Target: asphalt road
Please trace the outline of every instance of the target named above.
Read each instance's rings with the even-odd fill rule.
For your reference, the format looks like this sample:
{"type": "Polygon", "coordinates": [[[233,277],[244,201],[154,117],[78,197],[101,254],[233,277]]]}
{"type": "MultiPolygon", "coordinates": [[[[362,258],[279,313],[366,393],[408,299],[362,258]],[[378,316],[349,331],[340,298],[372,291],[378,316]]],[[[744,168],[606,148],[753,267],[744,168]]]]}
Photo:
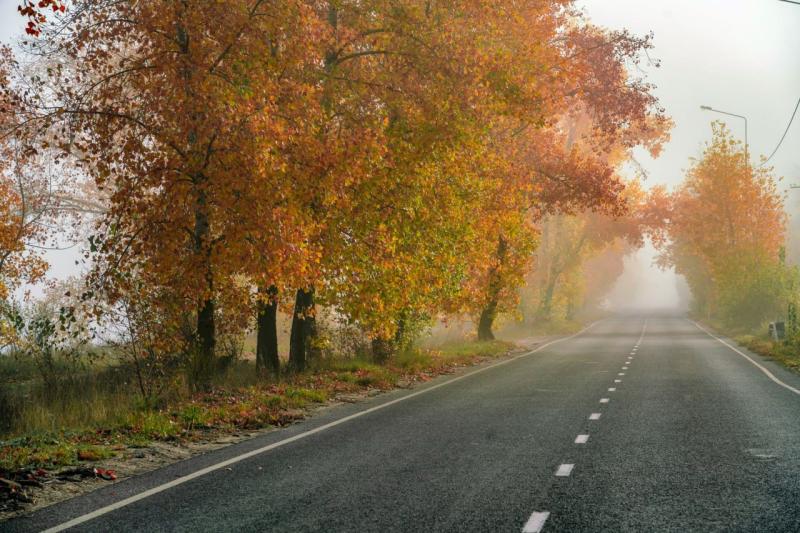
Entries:
{"type": "Polygon", "coordinates": [[[75,531],[355,531],[459,531],[733,531],[800,532],[800,377],[743,349],[739,354],[683,318],[623,317],[604,320],[583,333],[530,354],[458,379],[445,378],[418,389],[384,395],[364,404],[336,407],[306,422],[97,491],[0,526],[5,531],[39,531],[79,518],[75,531]],[[129,497],[125,506],[106,508],[129,497]],[[199,476],[195,472],[208,466],[212,471],[199,476]]]}

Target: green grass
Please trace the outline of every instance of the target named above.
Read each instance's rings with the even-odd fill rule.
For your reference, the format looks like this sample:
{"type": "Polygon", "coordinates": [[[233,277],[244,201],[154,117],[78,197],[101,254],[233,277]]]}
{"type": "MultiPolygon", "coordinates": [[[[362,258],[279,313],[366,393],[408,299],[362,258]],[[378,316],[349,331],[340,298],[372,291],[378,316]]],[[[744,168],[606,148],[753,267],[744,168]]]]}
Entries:
{"type": "Polygon", "coordinates": [[[77,435],[60,433],[47,433],[29,436],[11,441],[0,441],[0,471],[13,471],[23,468],[49,468],[69,466],[79,464],[83,462],[92,462],[110,458],[116,453],[111,444],[88,444],[82,441],[77,435]]]}
{"type": "Polygon", "coordinates": [[[791,370],[796,372],[800,372],[800,349],[792,344],[783,342],[777,342],[765,336],[751,335],[740,335],[733,338],[737,343],[756,353],[770,358],[782,364],[791,370]]]}
{"type": "MultiPolygon", "coordinates": [[[[395,387],[400,380],[411,381],[424,380],[455,367],[470,364],[507,353],[514,345],[501,341],[481,342],[459,341],[447,343],[434,349],[411,349],[394,357],[384,366],[359,358],[334,358],[317,361],[311,371],[278,380],[257,375],[252,361],[237,362],[223,375],[216,378],[214,391],[203,394],[190,394],[181,379],[174,380],[160,403],[143,402],[137,392],[132,376],[113,366],[103,365],[94,372],[86,371],[62,377],[56,390],[49,390],[34,380],[5,387],[5,404],[0,396],[0,410],[12,415],[0,436],[0,471],[35,467],[54,468],[105,459],[124,447],[143,447],[154,441],[202,438],[208,431],[219,432],[284,425],[304,416],[303,409],[321,404],[337,394],[395,387]]],[[[11,369],[7,360],[6,375],[30,376],[30,368],[11,369]]]]}
{"type": "Polygon", "coordinates": [[[450,343],[439,348],[439,352],[440,356],[446,359],[465,360],[475,357],[496,357],[505,354],[514,347],[513,343],[497,340],[491,341],[476,341],[472,342],[466,341],[450,343]]]}

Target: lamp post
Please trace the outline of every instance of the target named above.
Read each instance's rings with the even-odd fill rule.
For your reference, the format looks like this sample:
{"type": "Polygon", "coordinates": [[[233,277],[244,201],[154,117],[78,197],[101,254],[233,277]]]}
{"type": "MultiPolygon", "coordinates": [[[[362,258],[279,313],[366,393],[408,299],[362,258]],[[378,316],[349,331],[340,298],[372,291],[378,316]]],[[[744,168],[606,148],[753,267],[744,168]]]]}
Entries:
{"type": "Polygon", "coordinates": [[[701,105],[700,109],[705,111],[709,111],[734,117],[743,119],[745,127],[745,157],[746,169],[749,175],[749,159],[748,128],[748,121],[746,117],[741,115],[715,109],[709,106],[701,105]]]}

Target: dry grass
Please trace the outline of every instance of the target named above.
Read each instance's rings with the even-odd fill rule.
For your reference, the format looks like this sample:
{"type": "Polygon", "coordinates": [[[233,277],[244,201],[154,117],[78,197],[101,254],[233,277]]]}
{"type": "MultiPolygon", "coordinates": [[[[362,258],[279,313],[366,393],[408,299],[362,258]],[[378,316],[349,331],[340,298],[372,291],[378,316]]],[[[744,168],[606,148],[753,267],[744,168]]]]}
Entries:
{"type": "Polygon", "coordinates": [[[747,335],[741,335],[734,338],[736,342],[741,345],[754,352],[777,361],[795,372],[800,372],[800,351],[797,346],[791,343],[777,342],[765,336],[747,335]]]}
{"type": "Polygon", "coordinates": [[[307,407],[321,404],[342,394],[362,393],[369,390],[388,390],[402,383],[425,381],[438,374],[451,372],[456,367],[472,364],[507,353],[514,345],[500,341],[484,342],[461,341],[426,350],[411,350],[396,357],[383,367],[360,359],[331,359],[318,362],[310,372],[276,380],[257,375],[251,361],[241,361],[231,366],[225,374],[216,380],[214,391],[204,394],[189,394],[181,380],[174,381],[159,405],[145,405],[138,396],[129,372],[120,367],[103,366],[95,372],[84,371],[60,381],[56,390],[49,390],[31,377],[5,390],[5,409],[11,416],[0,438],[0,472],[36,467],[51,468],[109,457],[125,447],[146,445],[150,441],[199,438],[208,431],[234,431],[284,425],[305,416],[307,407]]]}

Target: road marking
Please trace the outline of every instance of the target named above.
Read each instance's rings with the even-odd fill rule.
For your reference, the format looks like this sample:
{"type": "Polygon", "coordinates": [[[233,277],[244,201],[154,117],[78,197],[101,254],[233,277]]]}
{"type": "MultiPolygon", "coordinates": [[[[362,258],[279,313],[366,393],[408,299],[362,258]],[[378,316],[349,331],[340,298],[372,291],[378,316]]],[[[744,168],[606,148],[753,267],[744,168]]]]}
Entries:
{"type": "Polygon", "coordinates": [[[645,335],[647,329],[648,321],[650,319],[645,319],[645,321],[643,325],[642,331],[639,338],[636,343],[636,347],[638,347],[641,343],[645,335]]]}
{"type": "Polygon", "coordinates": [[[555,344],[570,340],[582,334],[603,320],[593,323],[572,335],[554,340],[544,344],[530,351],[478,369],[446,381],[347,416],[285,439],[239,455],[201,469],[186,475],[98,509],[47,529],[42,533],[55,533],[66,530],[101,516],[215,471],[226,468],[231,465],[310,436],[404,401],[421,395],[506,364],[531,355],[555,344]]]}
{"type": "Polygon", "coordinates": [[[615,379],[614,382],[616,383],[620,383],[623,381],[620,379],[615,379]]]}
{"type": "Polygon", "coordinates": [[[625,376],[625,373],[618,373],[618,376],[625,376]]]}
{"type": "Polygon", "coordinates": [[[570,475],[574,467],[574,464],[561,464],[556,471],[555,475],[559,477],[566,477],[570,475]]]}
{"type": "Polygon", "coordinates": [[[609,403],[610,400],[607,398],[602,398],[601,400],[600,398],[600,403],[609,403]]]}
{"type": "Polygon", "coordinates": [[[575,442],[577,444],[584,444],[588,442],[589,436],[588,434],[581,434],[576,437],[575,442]]]}
{"type": "Polygon", "coordinates": [[[627,370],[630,368],[626,366],[624,366],[623,365],[622,370],[627,370]]]}
{"type": "Polygon", "coordinates": [[[599,420],[601,416],[602,413],[592,413],[589,418],[589,420],[599,420]]]}
{"type": "Polygon", "coordinates": [[[614,392],[618,389],[614,388],[609,388],[608,391],[610,392],[614,392]]]}
{"type": "Polygon", "coordinates": [[[697,323],[692,321],[698,328],[730,349],[746,359],[751,363],[758,368],[771,380],[780,386],[800,396],[800,390],[787,384],[779,379],[766,368],[750,357],[743,352],[732,346],[697,323]]]}
{"type": "Polygon", "coordinates": [[[540,533],[542,530],[550,514],[549,512],[533,512],[532,514],[524,526],[522,530],[523,533],[540,533]]]}

